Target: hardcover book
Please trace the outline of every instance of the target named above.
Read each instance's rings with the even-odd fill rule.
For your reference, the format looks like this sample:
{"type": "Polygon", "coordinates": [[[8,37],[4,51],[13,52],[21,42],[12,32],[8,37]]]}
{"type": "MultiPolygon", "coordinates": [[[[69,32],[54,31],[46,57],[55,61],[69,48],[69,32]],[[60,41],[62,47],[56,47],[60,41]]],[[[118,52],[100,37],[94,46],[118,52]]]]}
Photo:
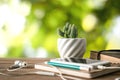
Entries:
{"type": "MultiPolygon", "coordinates": [[[[118,52],[113,51],[115,52],[111,51],[113,52],[107,51],[109,52],[105,51],[107,52],[103,52],[99,55],[100,59],[101,60],[105,60],[109,61],[113,63],[120,63],[120,50],[119,52],[117,51],[118,52]]],[[[98,56],[99,52],[97,51],[91,51],[90,56],[91,59],[98,59],[98,56]]]]}

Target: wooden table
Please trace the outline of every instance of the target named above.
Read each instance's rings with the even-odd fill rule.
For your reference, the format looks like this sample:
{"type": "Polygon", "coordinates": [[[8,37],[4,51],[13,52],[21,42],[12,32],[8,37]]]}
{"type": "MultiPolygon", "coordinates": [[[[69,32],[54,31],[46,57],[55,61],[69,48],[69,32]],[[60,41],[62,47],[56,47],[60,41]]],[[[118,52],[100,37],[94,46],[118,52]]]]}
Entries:
{"type": "MultiPolygon", "coordinates": [[[[10,66],[13,65],[15,60],[20,60],[28,62],[28,64],[34,65],[36,63],[40,63],[48,60],[50,59],[40,58],[27,58],[17,59],[13,58],[15,59],[12,59],[8,58],[10,59],[6,58],[0,58],[0,72],[7,73],[9,73],[5,70],[10,66]]],[[[45,76],[37,75],[33,74],[31,75],[18,75],[20,76],[16,75],[10,76],[0,75],[0,80],[63,80],[59,77],[45,76]]],[[[98,78],[90,79],[81,78],[78,80],[115,80],[115,78],[120,77],[120,72],[115,72],[113,73],[99,77],[98,78]]],[[[36,71],[36,69],[32,68],[28,68],[30,69],[22,69],[15,72],[18,73],[24,73],[26,71],[36,71]]]]}

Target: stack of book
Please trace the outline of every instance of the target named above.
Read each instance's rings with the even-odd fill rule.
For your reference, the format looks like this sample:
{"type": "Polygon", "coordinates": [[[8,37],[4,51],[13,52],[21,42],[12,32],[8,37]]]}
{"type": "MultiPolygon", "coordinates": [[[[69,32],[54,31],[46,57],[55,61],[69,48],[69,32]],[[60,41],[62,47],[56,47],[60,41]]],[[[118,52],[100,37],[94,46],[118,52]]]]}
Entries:
{"type": "Polygon", "coordinates": [[[35,69],[36,69],[44,71],[55,72],[53,73],[59,74],[60,71],[62,74],[63,75],[73,76],[79,78],[95,78],[103,75],[117,71],[119,71],[117,69],[113,69],[109,70],[110,69],[106,70],[108,69],[104,70],[91,71],[77,70],[65,68],[57,67],[56,68],[50,65],[49,65],[42,63],[37,63],[39,64],[35,64],[35,69]]]}

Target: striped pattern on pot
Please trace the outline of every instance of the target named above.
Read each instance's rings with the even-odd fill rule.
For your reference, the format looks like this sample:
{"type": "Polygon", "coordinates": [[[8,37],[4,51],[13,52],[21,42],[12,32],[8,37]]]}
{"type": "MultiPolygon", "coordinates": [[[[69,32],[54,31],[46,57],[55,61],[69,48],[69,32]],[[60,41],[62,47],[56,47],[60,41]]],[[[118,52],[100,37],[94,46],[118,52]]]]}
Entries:
{"type": "Polygon", "coordinates": [[[69,57],[73,57],[82,58],[85,52],[86,48],[86,39],[84,38],[59,38],[58,41],[58,51],[60,55],[61,58],[69,57]]]}

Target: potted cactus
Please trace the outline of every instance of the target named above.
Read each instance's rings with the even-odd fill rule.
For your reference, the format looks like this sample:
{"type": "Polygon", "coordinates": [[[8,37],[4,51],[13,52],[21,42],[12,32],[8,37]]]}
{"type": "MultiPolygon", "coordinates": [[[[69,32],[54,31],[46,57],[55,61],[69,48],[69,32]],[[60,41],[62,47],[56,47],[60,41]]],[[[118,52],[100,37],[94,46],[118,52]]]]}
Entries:
{"type": "Polygon", "coordinates": [[[60,27],[57,32],[58,32],[58,36],[59,35],[63,38],[59,38],[58,41],[57,45],[58,47],[58,51],[60,55],[61,58],[72,57],[82,58],[85,52],[86,48],[86,39],[84,38],[78,38],[78,31],[74,24],[72,24],[66,23],[66,25],[62,28],[64,29],[60,29],[60,27]]]}

